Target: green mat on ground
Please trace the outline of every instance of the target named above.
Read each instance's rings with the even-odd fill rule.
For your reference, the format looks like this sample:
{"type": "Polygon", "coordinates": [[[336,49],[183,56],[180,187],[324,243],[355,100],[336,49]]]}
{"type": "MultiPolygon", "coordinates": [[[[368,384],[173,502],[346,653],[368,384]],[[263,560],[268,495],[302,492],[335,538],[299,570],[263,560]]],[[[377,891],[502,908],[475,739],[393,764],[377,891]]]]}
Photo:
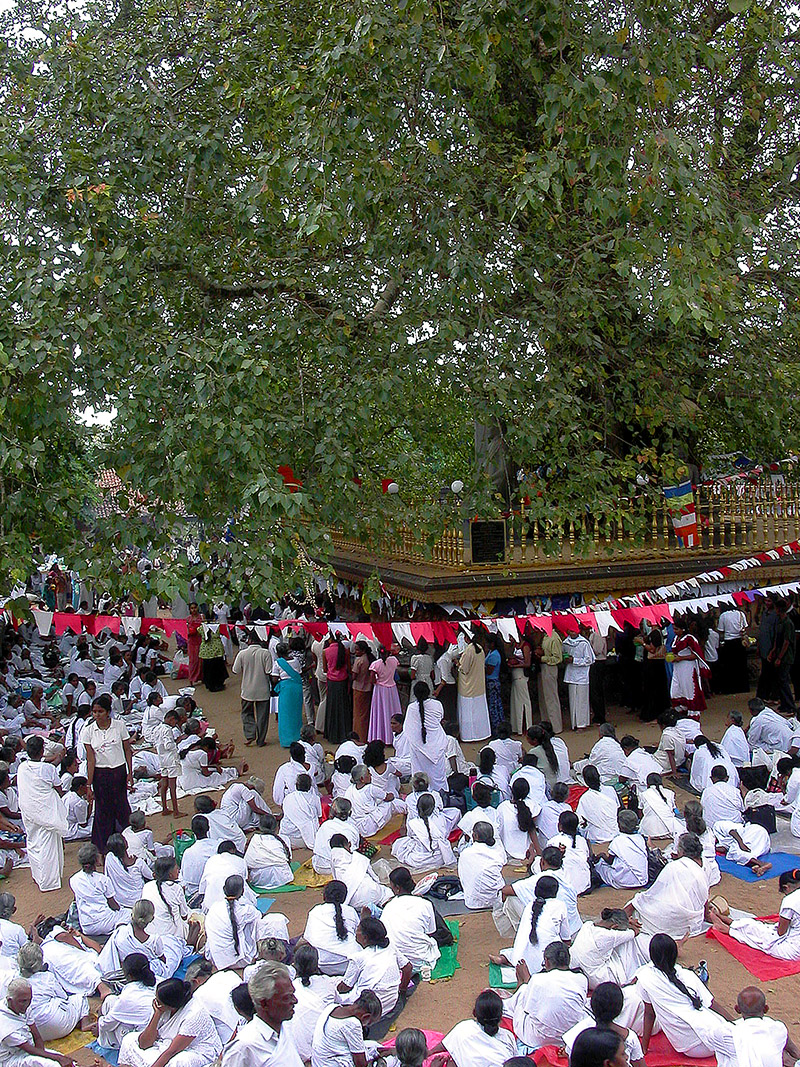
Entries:
{"type": "Polygon", "coordinates": [[[440,957],[432,972],[430,982],[451,978],[457,969],[461,966],[457,959],[459,935],[459,924],[454,920],[444,920],[454,937],[454,945],[442,947],[440,957]]]}
{"type": "MultiPolygon", "coordinates": [[[[250,885],[250,887],[257,896],[271,896],[275,894],[302,891],[309,887],[294,883],[290,883],[283,886],[267,888],[258,887],[250,885]]],[[[301,865],[298,861],[292,861],[290,865],[293,872],[299,869],[301,865]]]]}
{"type": "Polygon", "coordinates": [[[498,964],[489,963],[489,976],[490,980],[489,984],[492,989],[516,989],[518,984],[516,980],[510,983],[505,983],[502,978],[502,969],[498,964]]]}

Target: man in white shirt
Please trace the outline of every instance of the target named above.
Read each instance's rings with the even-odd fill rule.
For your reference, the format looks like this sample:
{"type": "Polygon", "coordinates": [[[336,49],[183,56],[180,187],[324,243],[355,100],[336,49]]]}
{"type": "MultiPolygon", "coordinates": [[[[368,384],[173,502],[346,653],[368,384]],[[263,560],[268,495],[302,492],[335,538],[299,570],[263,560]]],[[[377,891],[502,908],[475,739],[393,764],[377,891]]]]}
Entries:
{"type": "Polygon", "coordinates": [[[718,677],[719,691],[723,693],[747,692],[749,688],[747,661],[747,650],[742,642],[747,629],[747,620],[741,609],[734,605],[726,609],[720,614],[717,627],[720,637],[718,677]]]}
{"type": "Polygon", "coordinates": [[[252,636],[249,645],[239,651],[232,666],[232,673],[242,675],[241,688],[241,711],[243,732],[246,746],[255,742],[259,748],[265,746],[268,729],[271,688],[270,677],[273,671],[273,659],[269,650],[262,645],[256,636],[252,636]]]}
{"type": "Polygon", "coordinates": [[[735,1046],[739,1064],[756,1063],[761,1067],[781,1067],[785,1058],[790,1062],[796,1062],[800,1057],[800,1050],[790,1037],[784,1023],[766,1016],[769,1009],[763,990],[754,986],[743,988],[737,997],[736,1011],[742,1017],[733,1024],[735,1046]]]}
{"type": "Polygon", "coordinates": [[[620,833],[609,842],[607,853],[598,855],[595,871],[605,884],[615,889],[643,888],[648,883],[648,857],[646,840],[638,831],[638,819],[634,811],[623,809],[618,814],[618,822],[620,833]]]}
{"type": "Polygon", "coordinates": [[[566,667],[564,677],[569,693],[571,723],[573,730],[588,728],[590,720],[589,681],[590,668],[595,658],[593,649],[586,636],[581,633],[566,638],[563,643],[566,667]]]}
{"type": "Polygon", "coordinates": [[[467,908],[478,910],[494,907],[505,884],[501,870],[507,861],[507,856],[502,844],[496,842],[492,824],[477,822],[472,829],[473,843],[465,848],[460,854],[458,862],[458,875],[464,891],[464,902],[467,908]]]}
{"type": "Polygon", "coordinates": [[[234,1040],[227,1045],[222,1054],[221,1067],[302,1067],[302,1061],[292,1038],[289,1026],[285,1025],[293,1017],[297,1000],[289,971],[284,965],[273,961],[265,961],[259,965],[248,981],[248,988],[255,1010],[255,1017],[241,1028],[234,1040]]]}
{"type": "Polygon", "coordinates": [[[743,822],[744,802],[740,790],[730,783],[727,769],[721,765],[717,765],[712,768],[710,775],[710,784],[702,791],[701,802],[703,810],[703,817],[708,827],[712,828],[719,821],[729,821],[739,823],[743,822]]]}
{"type": "Polygon", "coordinates": [[[752,753],[757,748],[763,748],[768,754],[775,751],[788,752],[791,743],[792,729],[790,723],[775,711],[770,708],[759,698],[754,698],[747,703],[752,715],[747,733],[748,744],[752,753]]]}

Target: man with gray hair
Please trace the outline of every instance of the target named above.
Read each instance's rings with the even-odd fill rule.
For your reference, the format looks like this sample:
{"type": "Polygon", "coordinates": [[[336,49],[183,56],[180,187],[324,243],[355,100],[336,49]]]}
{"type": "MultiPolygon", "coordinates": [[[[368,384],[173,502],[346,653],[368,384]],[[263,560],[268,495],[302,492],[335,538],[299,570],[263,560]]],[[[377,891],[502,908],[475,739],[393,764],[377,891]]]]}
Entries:
{"type": "Polygon", "coordinates": [[[293,1017],[297,1000],[289,971],[282,963],[265,960],[250,977],[247,984],[255,1010],[255,1017],[241,1028],[235,1038],[222,1053],[221,1067],[302,1067],[302,1062],[287,1024],[293,1017]]]}
{"type": "Polygon", "coordinates": [[[31,1003],[32,993],[30,984],[25,978],[14,978],[8,985],[5,998],[0,1004],[0,1063],[5,1067],[52,1067],[54,1062],[63,1067],[73,1067],[72,1058],[44,1048],[44,1043],[34,1024],[27,1024],[26,1015],[31,1003]]]}
{"type": "Polygon", "coordinates": [[[507,856],[503,845],[495,840],[494,829],[490,822],[475,822],[472,831],[472,843],[461,851],[458,861],[458,875],[464,891],[464,902],[467,907],[473,909],[481,909],[494,907],[505,884],[502,870],[507,861],[507,856]]]}
{"type": "Polygon", "coordinates": [[[747,739],[743,727],[743,717],[741,711],[733,710],[728,713],[728,727],[719,745],[728,753],[735,767],[739,767],[750,764],[751,756],[747,739]]]}

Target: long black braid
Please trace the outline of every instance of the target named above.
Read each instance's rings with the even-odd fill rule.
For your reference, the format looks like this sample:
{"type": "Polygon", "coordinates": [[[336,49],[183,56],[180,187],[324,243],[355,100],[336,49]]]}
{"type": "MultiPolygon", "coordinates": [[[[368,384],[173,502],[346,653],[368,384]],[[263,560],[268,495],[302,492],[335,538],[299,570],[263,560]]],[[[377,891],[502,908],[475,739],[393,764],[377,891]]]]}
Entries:
{"type": "Polygon", "coordinates": [[[511,801],[516,809],[518,829],[522,832],[530,835],[535,828],[535,822],[530,809],[525,801],[531,791],[528,781],[521,776],[514,779],[511,788],[511,801]]]}
{"type": "Polygon", "coordinates": [[[235,912],[235,906],[238,899],[242,896],[244,889],[243,879],[238,875],[231,875],[226,880],[223,887],[223,891],[226,898],[234,945],[237,956],[240,950],[240,940],[238,923],[235,912]]]}
{"type": "Polygon", "coordinates": [[[670,983],[688,998],[695,1010],[700,1010],[704,1006],[699,996],[690,990],[677,974],[676,965],[678,952],[676,943],[673,938],[666,934],[655,934],[651,940],[649,952],[652,963],[656,968],[667,977],[670,983]]]}
{"type": "Polygon", "coordinates": [[[164,895],[162,886],[166,882],[173,882],[171,874],[175,864],[174,858],[165,856],[157,858],[153,866],[153,875],[157,891],[168,912],[171,920],[175,918],[172,906],[164,895]]]}
{"type": "Polygon", "coordinates": [[[556,898],[559,885],[556,879],[550,876],[543,876],[537,883],[535,890],[535,897],[532,904],[531,929],[529,936],[530,943],[536,945],[538,941],[537,925],[541,914],[548,900],[556,898]]]}
{"type": "Polygon", "coordinates": [[[291,852],[286,842],[277,834],[278,822],[274,815],[267,813],[259,816],[259,829],[260,833],[273,837],[280,843],[284,852],[287,863],[291,858],[291,852]]]}
{"type": "Polygon", "coordinates": [[[417,699],[421,730],[421,740],[424,745],[427,739],[427,732],[425,724],[424,702],[430,694],[430,687],[423,681],[418,681],[414,686],[414,695],[417,699]]]}
{"type": "Polygon", "coordinates": [[[348,939],[348,931],[344,919],[342,907],[347,895],[347,887],[343,882],[334,880],[327,885],[324,891],[323,898],[324,902],[334,904],[334,923],[337,937],[340,942],[348,939]]]}

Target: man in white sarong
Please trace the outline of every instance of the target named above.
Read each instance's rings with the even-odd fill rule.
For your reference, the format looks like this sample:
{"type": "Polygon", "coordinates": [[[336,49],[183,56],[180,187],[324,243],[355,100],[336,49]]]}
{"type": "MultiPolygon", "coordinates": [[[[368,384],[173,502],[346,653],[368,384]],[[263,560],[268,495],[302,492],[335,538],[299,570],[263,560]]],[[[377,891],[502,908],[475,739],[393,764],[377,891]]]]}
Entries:
{"type": "Polygon", "coordinates": [[[701,843],[695,834],[687,833],[679,838],[674,859],[666,865],[650,888],[635,895],[624,909],[631,917],[635,911],[645,934],[666,933],[678,940],[688,934],[692,936],[700,933],[703,921],[709,921],[708,895],[709,885],[703,867],[703,852],[701,843]]]}
{"type": "Polygon", "coordinates": [[[32,876],[41,891],[61,889],[64,860],[63,839],[68,830],[67,810],[62,800],[59,772],[53,764],[43,762],[44,742],[40,736],[32,736],[25,742],[29,759],[21,764],[17,778],[19,806],[27,838],[27,852],[32,876]]]}
{"type": "Polygon", "coordinates": [[[613,888],[639,888],[647,885],[648,877],[648,857],[646,840],[639,832],[639,823],[635,812],[628,810],[621,810],[618,814],[618,822],[620,833],[609,842],[607,853],[599,857],[594,868],[603,883],[613,888]]]}

